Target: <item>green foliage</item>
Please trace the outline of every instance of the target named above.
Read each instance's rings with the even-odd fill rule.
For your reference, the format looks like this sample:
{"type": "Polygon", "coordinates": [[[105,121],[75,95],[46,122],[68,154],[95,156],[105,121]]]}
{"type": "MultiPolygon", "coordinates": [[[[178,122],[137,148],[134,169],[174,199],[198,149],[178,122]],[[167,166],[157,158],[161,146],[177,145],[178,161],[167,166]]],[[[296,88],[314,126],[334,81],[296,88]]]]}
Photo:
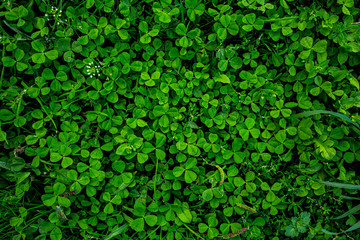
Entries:
{"type": "Polygon", "coordinates": [[[286,229],[285,235],[289,237],[297,237],[301,234],[299,233],[305,233],[307,229],[306,229],[308,225],[309,225],[311,220],[310,217],[310,213],[308,212],[301,212],[300,216],[298,218],[296,217],[292,217],[291,219],[291,223],[286,229]]]}
{"type": "MultiPolygon", "coordinates": [[[[351,184],[347,184],[334,182],[320,181],[320,183],[325,185],[327,186],[345,189],[356,190],[360,190],[360,185],[351,184]]],[[[349,218],[349,223],[351,220],[351,227],[347,229],[337,233],[335,232],[331,232],[325,229],[322,229],[323,232],[330,235],[347,234],[345,233],[351,232],[360,228],[360,222],[356,222],[352,221],[354,219],[349,218]]],[[[351,209],[339,216],[334,218],[334,220],[336,220],[344,218],[350,216],[352,216],[352,214],[356,214],[359,210],[360,212],[360,204],[358,205],[351,208],[351,209]]]]}
{"type": "MultiPolygon", "coordinates": [[[[1,239],[218,239],[280,239],[297,235],[307,239],[328,239],[338,228],[355,230],[359,225],[354,214],[359,207],[348,200],[356,200],[357,188],[330,189],[324,185],[345,187],[359,184],[358,170],[360,158],[359,135],[360,114],[359,72],[360,58],[359,1],[347,0],[330,1],[258,0],[225,1],[211,0],[67,0],[36,0],[26,1],[3,0],[0,5],[0,188],[1,239]],[[331,218],[344,212],[348,220],[336,224],[331,218]],[[343,184],[329,183],[329,179],[336,179],[343,184]]],[[[360,237],[357,231],[345,231],[354,240],[360,237]]]]}

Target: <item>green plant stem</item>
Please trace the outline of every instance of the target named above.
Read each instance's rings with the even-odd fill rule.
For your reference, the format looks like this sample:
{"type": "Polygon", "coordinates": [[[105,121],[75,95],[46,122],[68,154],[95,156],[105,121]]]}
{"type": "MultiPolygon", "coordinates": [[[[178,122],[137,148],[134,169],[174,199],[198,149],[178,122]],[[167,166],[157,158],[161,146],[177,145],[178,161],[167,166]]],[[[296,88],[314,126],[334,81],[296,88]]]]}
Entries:
{"type": "Polygon", "coordinates": [[[145,240],[152,234],[157,231],[160,227],[159,225],[157,228],[147,235],[144,239],[145,240]]]}
{"type": "MultiPolygon", "coordinates": [[[[57,126],[54,121],[52,117],[49,115],[44,106],[41,100],[40,101],[40,97],[36,97],[36,99],[39,103],[43,110],[50,119],[52,122],[55,128],[55,129],[57,133],[57,126]]],[[[21,84],[27,89],[29,89],[29,88],[26,83],[22,82],[21,84]]]]}
{"type": "Polygon", "coordinates": [[[199,238],[197,239],[199,239],[206,240],[199,235],[199,234],[194,231],[188,226],[186,226],[188,225],[184,223],[184,226],[191,232],[196,236],[199,238]]]}
{"type": "Polygon", "coordinates": [[[193,206],[190,207],[192,208],[196,208],[201,206],[206,203],[204,202],[206,201],[202,201],[200,204],[193,206]]]}
{"type": "Polygon", "coordinates": [[[28,35],[15,28],[11,26],[4,20],[3,21],[8,28],[9,26],[9,28],[17,33],[22,35],[26,37],[30,40],[32,40],[32,38],[28,35]]]}
{"type": "MultiPolygon", "coordinates": [[[[2,68],[0,80],[0,91],[2,87],[3,75],[4,77],[5,66],[3,65],[2,64],[2,68]]],[[[2,57],[3,59],[5,55],[5,44],[3,44],[2,57]]]]}
{"type": "Polygon", "coordinates": [[[50,119],[52,122],[55,128],[55,129],[57,133],[57,126],[54,121],[53,118],[49,115],[44,106],[39,98],[40,97],[36,97],[36,99],[39,103],[46,114],[50,119]]]}
{"type": "MultiPolygon", "coordinates": [[[[54,29],[58,21],[58,16],[60,15],[56,15],[56,16],[53,27],[52,26],[52,31],[54,31],[54,29]]],[[[60,4],[59,9],[62,10],[62,0],[60,0],[60,4]]]]}
{"type": "MultiPolygon", "coordinates": [[[[156,166],[154,180],[154,195],[156,198],[156,186],[157,178],[158,164],[158,158],[156,158],[156,166]]],[[[157,197],[155,201],[157,202],[157,197]]]]}
{"type": "Polygon", "coordinates": [[[54,165],[55,166],[59,164],[50,163],[46,161],[42,160],[39,160],[42,162],[48,165],[54,165]]]}
{"type": "Polygon", "coordinates": [[[102,112],[94,111],[87,111],[87,113],[93,113],[101,115],[108,117],[109,117],[109,115],[102,112]]]}
{"type": "Polygon", "coordinates": [[[264,20],[264,22],[273,22],[282,21],[296,19],[300,18],[297,16],[293,16],[295,17],[287,17],[276,19],[278,18],[264,20]]]}

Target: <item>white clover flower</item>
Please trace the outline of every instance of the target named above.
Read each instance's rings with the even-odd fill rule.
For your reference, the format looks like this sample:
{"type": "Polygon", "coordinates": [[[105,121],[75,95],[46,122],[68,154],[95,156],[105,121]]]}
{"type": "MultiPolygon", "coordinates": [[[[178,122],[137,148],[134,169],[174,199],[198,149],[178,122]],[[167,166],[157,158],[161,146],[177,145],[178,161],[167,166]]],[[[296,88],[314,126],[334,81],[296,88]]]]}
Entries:
{"type": "Polygon", "coordinates": [[[94,62],[90,62],[86,65],[86,69],[85,73],[87,73],[88,77],[89,75],[91,79],[92,78],[100,77],[101,73],[100,68],[102,66],[94,64],[94,62]]]}

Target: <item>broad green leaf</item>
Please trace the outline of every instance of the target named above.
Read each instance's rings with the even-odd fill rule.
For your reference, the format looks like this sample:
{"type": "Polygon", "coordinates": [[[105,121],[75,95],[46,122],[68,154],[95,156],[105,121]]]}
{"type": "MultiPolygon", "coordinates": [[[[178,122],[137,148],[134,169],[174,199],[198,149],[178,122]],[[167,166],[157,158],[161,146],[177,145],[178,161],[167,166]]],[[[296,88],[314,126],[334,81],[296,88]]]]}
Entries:
{"type": "Polygon", "coordinates": [[[143,164],[144,163],[148,160],[148,155],[143,153],[138,153],[137,155],[137,159],[139,163],[143,164]]]}
{"type": "Polygon", "coordinates": [[[252,129],[253,128],[255,124],[255,120],[251,118],[247,118],[245,121],[245,124],[248,129],[252,129]]]}
{"type": "Polygon", "coordinates": [[[219,39],[223,40],[227,38],[227,30],[224,28],[220,28],[217,30],[217,34],[219,38],[219,39]]]}
{"type": "Polygon", "coordinates": [[[212,189],[209,189],[205,190],[202,194],[203,199],[206,201],[211,201],[209,200],[213,199],[213,193],[212,189]]]}
{"type": "Polygon", "coordinates": [[[110,214],[114,212],[114,208],[112,204],[112,202],[111,204],[110,202],[106,204],[104,208],[104,212],[108,214],[110,214]]]}
{"type": "Polygon", "coordinates": [[[41,41],[39,40],[34,40],[36,41],[32,41],[31,44],[33,48],[34,49],[38,52],[44,52],[45,48],[45,47],[41,41]]]}
{"type": "Polygon", "coordinates": [[[192,219],[192,217],[191,213],[189,209],[183,208],[184,209],[180,212],[177,212],[177,215],[182,222],[187,223],[191,223],[192,219]]]}
{"type": "Polygon", "coordinates": [[[55,227],[51,232],[50,235],[50,239],[53,240],[61,240],[62,238],[62,233],[60,228],[59,227],[55,227]]]}
{"type": "Polygon", "coordinates": [[[70,207],[71,203],[71,202],[68,198],[60,196],[58,196],[58,202],[60,206],[66,207],[70,207]]]}
{"type": "Polygon", "coordinates": [[[55,45],[56,47],[59,51],[67,51],[71,50],[71,43],[70,45],[71,39],[69,38],[61,38],[59,39],[58,39],[55,45]]]}
{"type": "Polygon", "coordinates": [[[90,8],[95,4],[95,0],[86,0],[86,5],[85,5],[88,10],[90,8]]]}
{"type": "Polygon", "coordinates": [[[4,66],[7,67],[11,67],[15,65],[16,61],[10,57],[3,57],[2,60],[4,66]]]}
{"type": "Polygon", "coordinates": [[[289,237],[295,237],[299,236],[299,232],[298,232],[296,227],[292,225],[290,225],[286,228],[285,233],[285,235],[289,237]]]}
{"type": "Polygon", "coordinates": [[[176,166],[173,171],[174,176],[176,177],[180,177],[183,173],[185,170],[183,167],[176,166]]]}
{"type": "Polygon", "coordinates": [[[183,142],[179,142],[176,144],[176,148],[180,151],[182,151],[186,149],[188,145],[187,143],[183,142]]]}
{"type": "Polygon", "coordinates": [[[148,27],[148,23],[144,21],[140,22],[139,26],[139,30],[145,33],[147,33],[149,31],[148,27]]]}
{"type": "Polygon", "coordinates": [[[312,48],[313,44],[313,38],[309,37],[305,37],[301,39],[300,44],[304,47],[308,49],[312,48]]]}
{"type": "Polygon", "coordinates": [[[253,24],[255,23],[256,17],[255,13],[251,13],[246,15],[242,18],[242,21],[246,24],[254,25],[253,24]]]}
{"type": "Polygon", "coordinates": [[[186,170],[185,173],[185,181],[186,183],[190,183],[194,182],[197,178],[197,174],[194,172],[190,170],[186,170]]]}
{"type": "Polygon", "coordinates": [[[143,217],[145,214],[146,208],[142,203],[138,202],[136,202],[134,206],[133,214],[136,216],[141,217],[143,217]]]}
{"type": "Polygon", "coordinates": [[[19,16],[14,12],[10,11],[6,11],[5,14],[5,18],[10,21],[15,21],[19,19],[19,16]]]}
{"type": "Polygon", "coordinates": [[[314,45],[312,49],[316,52],[319,53],[325,53],[326,51],[327,45],[327,41],[325,40],[321,40],[319,41],[314,45]]]}
{"type": "Polygon", "coordinates": [[[228,66],[228,62],[230,61],[226,60],[220,60],[218,64],[218,67],[220,71],[226,71],[226,70],[228,66]]]}
{"type": "Polygon", "coordinates": [[[54,187],[54,193],[55,195],[59,195],[64,193],[66,189],[66,187],[63,183],[57,182],[56,184],[55,182],[53,189],[54,187]]]}
{"type": "Polygon", "coordinates": [[[69,157],[64,157],[62,161],[61,166],[64,168],[66,168],[72,165],[73,164],[73,160],[69,157]]]}
{"type": "Polygon", "coordinates": [[[134,230],[138,232],[140,232],[144,230],[145,223],[144,218],[138,218],[134,220],[133,220],[130,225],[130,227],[134,230]]]}
{"type": "Polygon", "coordinates": [[[155,226],[157,224],[158,218],[157,216],[153,215],[148,215],[146,216],[145,217],[145,221],[147,224],[148,225],[151,227],[155,226]]]}
{"type": "Polygon", "coordinates": [[[39,64],[44,63],[46,59],[45,58],[45,54],[43,53],[36,53],[32,55],[32,59],[34,63],[38,63],[39,64]]]}
{"type": "Polygon", "coordinates": [[[0,112],[0,120],[3,121],[8,121],[12,120],[15,116],[15,114],[7,109],[1,109],[0,112]]]}
{"type": "Polygon", "coordinates": [[[139,61],[134,61],[130,66],[133,71],[137,71],[137,72],[141,71],[142,67],[143,67],[143,63],[139,61]]]}
{"type": "Polygon", "coordinates": [[[178,35],[182,36],[186,35],[187,31],[186,27],[183,23],[179,23],[181,24],[178,24],[175,30],[175,31],[178,35]]]}
{"type": "Polygon", "coordinates": [[[218,236],[219,235],[219,231],[215,228],[209,228],[208,233],[209,238],[212,239],[218,236]]]}
{"type": "Polygon", "coordinates": [[[208,229],[209,228],[208,225],[207,225],[203,223],[199,223],[198,228],[200,233],[205,233],[208,229]]]}
{"type": "Polygon", "coordinates": [[[193,145],[190,145],[190,143],[187,147],[187,151],[189,155],[194,156],[196,156],[200,150],[199,149],[197,146],[193,145]]]}
{"type": "Polygon", "coordinates": [[[220,18],[220,22],[225,28],[229,26],[231,19],[232,18],[228,15],[224,15],[220,18]]]}
{"type": "Polygon", "coordinates": [[[42,200],[45,206],[53,206],[51,205],[55,204],[56,200],[57,200],[57,196],[55,196],[51,194],[45,194],[41,196],[41,200],[42,200]]]}

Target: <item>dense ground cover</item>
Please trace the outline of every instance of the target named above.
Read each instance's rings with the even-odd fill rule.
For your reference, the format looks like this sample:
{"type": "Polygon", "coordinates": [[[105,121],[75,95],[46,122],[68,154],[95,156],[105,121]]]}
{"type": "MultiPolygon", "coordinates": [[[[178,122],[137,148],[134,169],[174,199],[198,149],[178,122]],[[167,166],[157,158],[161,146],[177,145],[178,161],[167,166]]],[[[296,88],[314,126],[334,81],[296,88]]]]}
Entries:
{"type": "Polygon", "coordinates": [[[359,120],[360,94],[359,90],[360,38],[359,1],[349,0],[311,1],[282,0],[278,1],[256,0],[228,1],[210,0],[52,0],[2,0],[0,4],[0,204],[0,239],[226,239],[359,239],[358,196],[360,150],[359,139],[360,133],[359,120]]]}

